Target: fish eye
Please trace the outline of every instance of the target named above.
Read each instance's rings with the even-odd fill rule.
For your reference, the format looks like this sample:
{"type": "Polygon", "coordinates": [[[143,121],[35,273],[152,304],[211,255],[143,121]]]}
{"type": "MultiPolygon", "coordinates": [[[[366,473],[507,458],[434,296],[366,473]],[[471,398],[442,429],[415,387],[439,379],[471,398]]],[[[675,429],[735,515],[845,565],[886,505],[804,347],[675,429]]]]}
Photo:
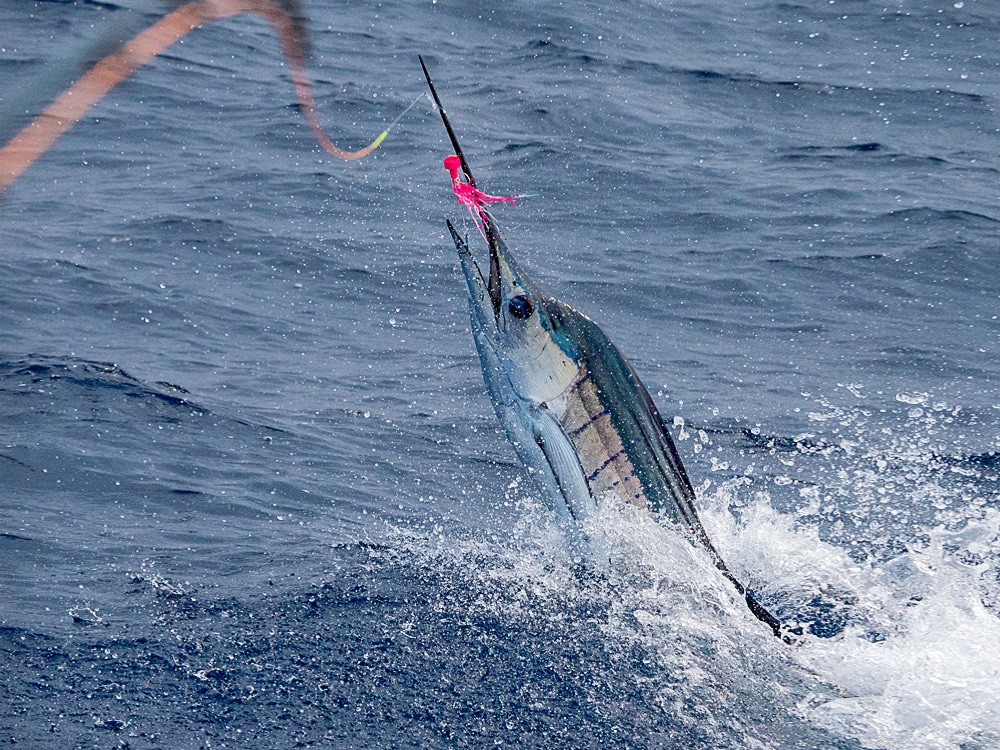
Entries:
{"type": "Polygon", "coordinates": [[[523,320],[530,317],[534,310],[534,304],[530,297],[523,295],[519,295],[512,298],[508,305],[509,312],[514,317],[523,320]]]}

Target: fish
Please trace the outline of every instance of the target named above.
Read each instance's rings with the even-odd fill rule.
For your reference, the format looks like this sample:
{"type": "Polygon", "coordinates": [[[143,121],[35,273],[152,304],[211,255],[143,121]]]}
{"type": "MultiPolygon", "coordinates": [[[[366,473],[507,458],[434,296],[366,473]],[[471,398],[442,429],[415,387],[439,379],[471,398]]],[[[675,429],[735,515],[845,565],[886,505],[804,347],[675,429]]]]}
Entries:
{"type": "Polygon", "coordinates": [[[597,510],[599,501],[610,499],[642,508],[665,520],[708,554],[717,569],[736,587],[751,612],[780,638],[790,642],[794,631],[783,625],[729,569],[711,541],[697,513],[695,491],[665,422],[632,364],[592,319],[544,290],[522,269],[505,243],[486,202],[514,200],[480,192],[422,56],[419,62],[456,154],[446,159],[457,197],[468,208],[488,248],[489,272],[485,278],[465,237],[447,220],[468,289],[471,329],[480,360],[484,381],[495,411],[518,456],[563,527],[579,526],[597,510]]]}

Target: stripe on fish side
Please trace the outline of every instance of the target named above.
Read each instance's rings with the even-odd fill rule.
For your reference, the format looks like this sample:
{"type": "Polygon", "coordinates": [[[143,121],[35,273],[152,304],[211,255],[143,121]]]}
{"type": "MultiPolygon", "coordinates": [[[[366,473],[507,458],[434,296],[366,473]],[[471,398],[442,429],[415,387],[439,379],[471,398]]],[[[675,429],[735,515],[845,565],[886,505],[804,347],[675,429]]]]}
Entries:
{"type": "Polygon", "coordinates": [[[608,412],[601,398],[599,389],[592,379],[593,375],[592,371],[588,366],[583,374],[570,388],[561,420],[568,434],[572,437],[576,437],[592,422],[608,412]]]}
{"type": "Polygon", "coordinates": [[[607,406],[600,412],[598,414],[594,415],[585,423],[569,432],[570,437],[575,437],[582,433],[583,431],[592,426],[602,417],[610,414],[614,408],[620,405],[620,402],[616,401],[607,406]]]}
{"type": "Polygon", "coordinates": [[[648,508],[648,499],[646,495],[646,491],[634,469],[634,464],[628,450],[633,444],[626,445],[618,438],[615,442],[623,447],[594,474],[598,475],[606,471],[609,467],[613,468],[616,479],[606,486],[623,502],[644,508],[648,508]]]}
{"type": "Polygon", "coordinates": [[[588,477],[588,482],[593,482],[601,472],[614,462],[626,452],[625,448],[621,448],[617,453],[605,460],[605,462],[588,477]]]}
{"type": "Polygon", "coordinates": [[[616,495],[622,502],[640,506],[647,505],[642,485],[638,479],[628,455],[628,447],[623,444],[612,422],[612,416],[616,409],[622,406],[620,398],[606,405],[589,367],[585,367],[565,398],[561,411],[561,421],[564,429],[575,447],[592,493],[595,497],[609,491],[616,495]]]}
{"type": "Polygon", "coordinates": [[[612,422],[614,412],[623,405],[620,399],[605,407],[601,392],[592,380],[592,370],[587,368],[572,388],[563,408],[561,421],[576,449],[582,465],[588,477],[588,484],[594,497],[610,492],[624,503],[644,507],[649,505],[645,489],[639,479],[629,454],[629,447],[623,443],[612,422]]]}
{"type": "MultiPolygon", "coordinates": [[[[631,481],[635,482],[641,486],[638,480],[633,473],[627,472],[623,476],[616,465],[617,478],[606,487],[611,490],[617,497],[628,504],[637,505],[641,507],[646,507],[645,497],[643,492],[637,492],[633,494],[630,503],[628,498],[622,496],[618,491],[618,487],[625,489],[628,482],[631,481]],[[637,504],[633,501],[642,501],[637,504]]],[[[588,484],[592,484],[594,481],[603,471],[623,457],[629,460],[629,466],[631,466],[631,462],[628,458],[626,450],[627,449],[623,448],[608,459],[596,470],[587,478],[588,484]]]]}
{"type": "Polygon", "coordinates": [[[601,416],[606,416],[610,413],[601,401],[596,386],[586,378],[582,378],[571,390],[566,399],[561,418],[563,426],[576,448],[584,464],[589,464],[588,471],[592,470],[612,453],[622,447],[620,443],[609,446],[605,437],[600,430],[587,432],[587,428],[595,425],[601,416]]]}

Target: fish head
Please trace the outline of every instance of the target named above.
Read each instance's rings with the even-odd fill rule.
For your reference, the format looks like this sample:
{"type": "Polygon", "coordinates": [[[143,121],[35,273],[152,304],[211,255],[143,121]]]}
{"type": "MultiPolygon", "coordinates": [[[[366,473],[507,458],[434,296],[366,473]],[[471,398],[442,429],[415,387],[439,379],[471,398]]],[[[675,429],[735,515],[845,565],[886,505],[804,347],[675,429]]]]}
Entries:
{"type": "Polygon", "coordinates": [[[552,320],[546,313],[547,295],[525,275],[516,262],[494,226],[488,226],[486,235],[489,246],[490,273],[485,279],[467,243],[449,221],[448,225],[456,245],[468,287],[470,310],[477,346],[490,346],[492,361],[520,399],[536,404],[546,403],[558,397],[573,383],[580,370],[578,353],[570,340],[554,328],[552,320]]]}

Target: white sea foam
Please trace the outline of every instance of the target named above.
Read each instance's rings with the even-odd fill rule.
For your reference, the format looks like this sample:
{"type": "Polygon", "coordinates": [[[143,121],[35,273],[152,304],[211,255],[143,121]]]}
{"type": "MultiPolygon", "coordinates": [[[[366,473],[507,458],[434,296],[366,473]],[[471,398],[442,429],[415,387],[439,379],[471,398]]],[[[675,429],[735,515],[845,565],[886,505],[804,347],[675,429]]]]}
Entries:
{"type": "MultiPolygon", "coordinates": [[[[902,595],[883,612],[886,623],[894,626],[880,642],[868,641],[852,628],[842,638],[812,642],[798,653],[803,663],[843,689],[846,697],[809,708],[806,712],[824,725],[856,737],[871,747],[924,748],[1000,747],[1000,620],[982,604],[977,590],[978,566],[968,570],[944,549],[948,532],[936,530],[928,547],[912,550],[888,572],[902,595]],[[915,587],[925,590],[920,600],[901,599],[915,587]]],[[[985,523],[972,525],[982,532],[981,538],[997,537],[997,514],[985,523]]]]}
{"type": "Polygon", "coordinates": [[[770,582],[786,596],[804,598],[829,590],[852,603],[852,619],[859,621],[832,638],[806,637],[792,652],[794,660],[834,688],[839,697],[806,695],[798,706],[804,717],[842,735],[855,738],[867,747],[891,750],[934,750],[1000,747],[1000,619],[981,600],[980,587],[990,563],[978,562],[987,548],[996,548],[1000,514],[993,512],[955,532],[935,528],[927,545],[916,546],[882,566],[855,563],[842,549],[822,542],[814,528],[797,525],[791,517],[776,513],[761,496],[738,523],[727,513],[717,510],[704,513],[705,522],[725,557],[756,579],[770,582]]]}
{"type": "MultiPolygon", "coordinates": [[[[640,511],[604,502],[585,528],[598,576],[590,579],[575,576],[571,549],[553,518],[535,498],[515,490],[518,519],[509,538],[498,540],[464,539],[415,546],[427,564],[461,570],[478,594],[475,605],[507,621],[563,620],[591,612],[612,649],[635,644],[664,678],[647,685],[655,700],[680,723],[688,719],[718,738],[743,737],[747,746],[796,746],[795,733],[810,727],[885,750],[976,750],[1000,747],[1000,621],[993,605],[999,598],[995,565],[1000,556],[1000,513],[966,496],[972,483],[955,500],[969,511],[957,514],[939,507],[940,527],[914,530],[907,548],[862,562],[821,535],[819,508],[786,514],[773,509],[768,493],[756,490],[749,500],[746,480],[737,479],[699,491],[701,516],[710,537],[732,570],[783,616],[797,612],[815,615],[809,608],[818,598],[844,616],[831,638],[807,634],[792,648],[780,643],[748,611],[733,587],[716,571],[708,557],[672,529],[640,511]],[[776,736],[791,719],[799,721],[783,739],[776,736]]],[[[867,440],[865,450],[821,456],[839,465],[816,496],[863,503],[878,517],[879,488],[895,482],[904,486],[908,502],[932,506],[950,491],[919,456],[934,452],[926,439],[927,416],[906,419],[915,434],[907,441],[902,429],[886,434],[888,442],[882,448],[867,440]],[[860,470],[873,461],[881,471],[860,470]]],[[[837,423],[850,427],[859,416],[843,409],[837,423]]],[[[819,454],[803,449],[800,462],[819,454]]]]}

